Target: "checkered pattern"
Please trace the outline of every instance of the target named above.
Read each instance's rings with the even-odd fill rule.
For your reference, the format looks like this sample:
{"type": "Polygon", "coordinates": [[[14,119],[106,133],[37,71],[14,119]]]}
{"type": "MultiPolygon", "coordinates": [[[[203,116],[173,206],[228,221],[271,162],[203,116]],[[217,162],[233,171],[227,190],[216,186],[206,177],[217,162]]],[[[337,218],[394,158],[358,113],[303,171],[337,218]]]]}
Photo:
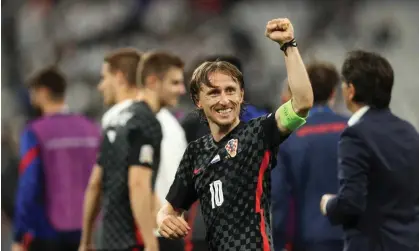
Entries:
{"type": "MultiPolygon", "coordinates": [[[[133,114],[126,124],[115,125],[105,128],[103,141],[98,162],[103,167],[103,185],[102,198],[103,220],[103,234],[99,248],[108,250],[127,249],[139,244],[136,238],[136,227],[130,205],[128,183],[128,154],[130,151],[130,144],[128,138],[129,132],[133,130],[139,130],[151,138],[154,150],[153,173],[156,174],[159,165],[160,151],[160,144],[162,137],[161,127],[155,116],[147,105],[141,102],[133,104],[122,111],[116,117],[116,121],[123,120],[122,114],[132,113],[133,114]],[[113,142],[107,135],[108,130],[115,130],[116,136],[113,142]]],[[[155,175],[153,174],[153,185],[154,187],[155,175]]]]}
{"type": "Polygon", "coordinates": [[[270,220],[270,171],[276,164],[276,154],[278,146],[286,137],[280,135],[274,116],[268,115],[251,121],[247,124],[242,123],[219,142],[214,142],[212,137],[208,135],[193,142],[189,145],[179,168],[174,182],[166,199],[174,206],[180,208],[187,209],[196,199],[200,200],[201,208],[207,231],[207,239],[211,250],[247,250],[251,251],[262,250],[272,250],[270,220]],[[224,201],[221,205],[214,207],[214,201],[210,188],[210,184],[217,180],[221,181],[224,201]],[[237,154],[234,158],[227,153],[226,144],[233,139],[237,139],[237,154]],[[214,161],[217,155],[221,157],[219,161],[214,161]]]}

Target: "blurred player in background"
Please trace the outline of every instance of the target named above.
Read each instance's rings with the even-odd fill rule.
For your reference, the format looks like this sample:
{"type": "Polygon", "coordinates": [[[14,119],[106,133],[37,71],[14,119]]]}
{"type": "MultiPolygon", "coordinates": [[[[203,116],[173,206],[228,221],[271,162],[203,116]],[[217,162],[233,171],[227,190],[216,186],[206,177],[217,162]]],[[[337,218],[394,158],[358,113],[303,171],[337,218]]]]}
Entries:
{"type": "Polygon", "coordinates": [[[111,109],[115,112],[104,118],[104,137],[99,158],[91,177],[90,184],[85,197],[85,209],[83,234],[81,250],[87,250],[90,246],[93,224],[99,210],[100,199],[102,199],[103,217],[103,230],[100,247],[101,250],[143,250],[144,246],[149,250],[158,250],[158,243],[153,231],[156,226],[153,210],[155,203],[153,188],[160,161],[160,148],[162,133],[160,125],[155,116],[163,106],[172,106],[177,104],[179,95],[184,94],[183,77],[183,62],[176,56],[161,52],[143,54],[131,49],[116,52],[105,58],[102,71],[103,79],[100,87],[105,95],[106,83],[113,87],[116,94],[117,109],[111,109]],[[137,98],[139,87],[142,95],[140,102],[137,98]]]}
{"type": "MultiPolygon", "coordinates": [[[[343,233],[340,227],[332,227],[318,209],[318,201],[324,193],[336,193],[338,188],[337,173],[337,146],[340,134],[346,126],[347,118],[333,112],[331,108],[334,104],[336,89],[340,81],[339,75],[335,67],[330,63],[317,62],[306,66],[309,78],[313,88],[314,104],[307,119],[307,123],[290,136],[287,141],[282,144],[279,150],[278,161],[278,167],[272,171],[272,187],[271,191],[272,203],[273,235],[275,250],[282,250],[286,247],[287,238],[290,234],[287,228],[291,215],[295,214],[294,227],[292,251],[338,251],[343,250],[343,233]],[[291,197],[294,202],[293,212],[289,212],[291,197]]],[[[286,86],[284,91],[289,92],[286,86]]]]}
{"type": "Polygon", "coordinates": [[[305,123],[305,117],[312,104],[313,95],[305,67],[297,49],[292,26],[288,19],[274,19],[267,24],[266,35],[272,40],[279,43],[285,55],[290,86],[293,96],[292,100],[278,108],[275,114],[271,114],[243,123],[239,118],[244,96],[242,73],[233,65],[225,61],[205,62],[195,70],[190,85],[191,95],[195,104],[200,108],[208,122],[211,133],[189,144],[167,197],[168,203],[158,212],[159,233],[167,238],[180,238],[186,236],[190,230],[182,215],[199,198],[206,227],[207,239],[210,250],[272,250],[271,238],[270,209],[270,172],[276,163],[276,153],[280,143],[294,130],[305,123]]]}
{"type": "Polygon", "coordinates": [[[415,251],[419,250],[419,135],[412,125],[393,114],[389,108],[394,80],[394,75],[392,67],[388,61],[378,54],[364,51],[353,51],[348,54],[342,66],[342,90],[347,107],[353,114],[348,121],[348,127],[343,131],[339,142],[338,169],[339,189],[336,195],[326,194],[321,197],[320,208],[322,213],[327,216],[332,224],[343,226],[345,235],[344,250],[349,251],[415,251]]]}
{"type": "Polygon", "coordinates": [[[100,139],[100,131],[98,126],[83,116],[70,113],[66,107],[64,100],[67,83],[63,75],[56,68],[48,68],[38,73],[30,82],[31,103],[42,111],[42,116],[29,124],[25,129],[22,135],[20,145],[21,161],[19,167],[20,174],[16,202],[14,228],[14,238],[15,244],[12,249],[16,251],[25,249],[35,251],[76,250],[79,244],[81,232],[82,211],[80,206],[83,202],[83,197],[98,150],[100,139]]]}
{"type": "MultiPolygon", "coordinates": [[[[102,95],[104,104],[112,107],[103,115],[101,123],[104,131],[114,123],[122,111],[130,106],[137,95],[136,76],[137,66],[143,53],[133,48],[124,48],[113,51],[105,56],[101,71],[101,80],[98,86],[98,90],[102,95]]],[[[95,170],[96,175],[92,175],[85,197],[84,207],[83,228],[83,233],[80,246],[80,250],[86,250],[92,247],[92,236],[94,224],[100,209],[100,205],[102,197],[101,186],[102,180],[95,176],[102,175],[102,171],[96,164],[97,168],[95,170]]]]}
{"type": "MultiPolygon", "coordinates": [[[[165,202],[165,198],[175,177],[176,171],[187,145],[185,134],[185,132],[176,118],[167,108],[162,107],[156,116],[162,128],[163,138],[161,144],[161,150],[160,165],[157,173],[155,179],[154,192],[155,192],[154,219],[155,219],[158,211],[165,202]]],[[[185,94],[184,80],[183,73],[178,70],[169,69],[166,73],[164,80],[168,89],[171,88],[170,92],[177,93],[178,91],[180,95],[185,94]]],[[[160,237],[159,240],[159,247],[160,251],[184,251],[184,244],[182,239],[172,240],[160,237]]],[[[139,92],[138,99],[143,99],[146,94],[143,88],[139,88],[139,92]]],[[[172,107],[177,104],[177,100],[173,99],[171,104],[167,107],[172,107]]],[[[147,74],[148,69],[144,70],[145,74],[147,74]]]]}

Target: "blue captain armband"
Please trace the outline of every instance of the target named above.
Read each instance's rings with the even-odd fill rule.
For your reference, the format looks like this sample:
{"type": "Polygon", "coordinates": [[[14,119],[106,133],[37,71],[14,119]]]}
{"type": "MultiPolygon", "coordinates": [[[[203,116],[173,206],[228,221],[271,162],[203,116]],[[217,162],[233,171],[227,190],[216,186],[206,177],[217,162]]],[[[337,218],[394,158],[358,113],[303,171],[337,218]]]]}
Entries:
{"type": "Polygon", "coordinates": [[[306,123],[306,121],[305,117],[301,117],[296,113],[295,112],[292,106],[291,100],[290,100],[279,107],[279,119],[282,126],[291,131],[295,130],[306,123]]]}

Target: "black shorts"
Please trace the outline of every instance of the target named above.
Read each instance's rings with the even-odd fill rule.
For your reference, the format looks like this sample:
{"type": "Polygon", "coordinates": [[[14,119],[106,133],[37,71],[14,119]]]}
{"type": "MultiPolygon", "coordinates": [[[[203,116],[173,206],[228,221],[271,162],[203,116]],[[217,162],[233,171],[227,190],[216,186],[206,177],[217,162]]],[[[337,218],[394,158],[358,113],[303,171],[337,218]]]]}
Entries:
{"type": "Polygon", "coordinates": [[[79,242],[71,242],[60,240],[47,240],[33,239],[27,245],[26,251],[56,251],[58,250],[61,251],[77,251],[79,246],[79,242]]]}
{"type": "Polygon", "coordinates": [[[164,238],[158,238],[159,240],[159,250],[162,251],[184,251],[184,243],[183,239],[176,240],[172,240],[164,238]]]}
{"type": "MultiPolygon", "coordinates": [[[[159,244],[159,250],[162,251],[184,251],[184,242],[182,239],[178,240],[173,240],[162,238],[158,238],[159,244]]],[[[100,250],[103,251],[143,251],[144,249],[144,247],[139,246],[134,248],[119,250],[100,250]]]]}

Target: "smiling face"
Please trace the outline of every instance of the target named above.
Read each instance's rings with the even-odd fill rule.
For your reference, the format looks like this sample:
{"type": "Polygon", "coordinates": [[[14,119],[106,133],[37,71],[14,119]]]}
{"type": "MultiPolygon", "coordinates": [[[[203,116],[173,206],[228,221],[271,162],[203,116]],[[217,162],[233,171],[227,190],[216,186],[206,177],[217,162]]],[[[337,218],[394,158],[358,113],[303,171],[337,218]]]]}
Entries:
{"type": "Polygon", "coordinates": [[[199,94],[199,98],[197,101],[197,106],[202,109],[208,121],[220,126],[218,127],[223,127],[232,125],[239,120],[241,106],[243,102],[244,92],[239,83],[234,80],[229,74],[218,71],[207,74],[210,85],[202,85],[199,94]]]}

